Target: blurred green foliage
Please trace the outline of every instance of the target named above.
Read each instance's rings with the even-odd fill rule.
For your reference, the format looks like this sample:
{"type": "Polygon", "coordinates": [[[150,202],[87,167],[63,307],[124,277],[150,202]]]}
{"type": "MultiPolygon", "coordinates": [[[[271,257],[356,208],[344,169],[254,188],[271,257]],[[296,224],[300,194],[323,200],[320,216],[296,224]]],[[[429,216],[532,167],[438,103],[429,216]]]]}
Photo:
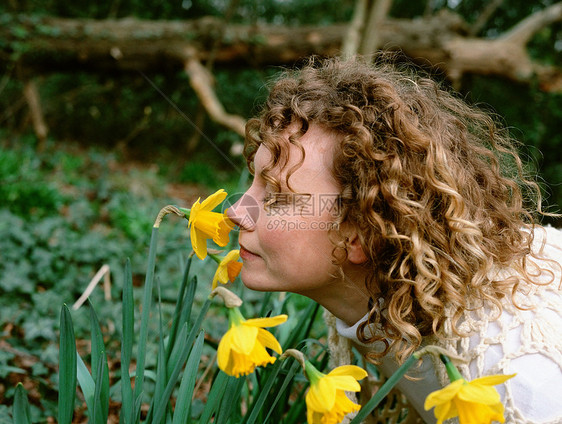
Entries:
{"type": "MultiPolygon", "coordinates": [[[[31,138],[14,138],[12,144],[0,143],[0,195],[2,199],[0,213],[0,339],[12,350],[0,353],[0,381],[13,382],[18,374],[31,376],[38,384],[37,388],[42,394],[41,403],[31,408],[35,423],[53,414],[56,403],[56,383],[53,379],[56,371],[58,334],[58,310],[63,303],[74,304],[96,271],[104,264],[108,264],[113,278],[112,295],[114,300],[119,298],[122,271],[125,259],[131,257],[135,281],[142,281],[148,242],[153,221],[160,208],[169,203],[177,203],[178,199],[170,199],[164,192],[165,180],[153,169],[131,171],[117,168],[113,155],[93,150],[74,152],[50,144],[43,154],[37,154],[31,138]]],[[[177,290],[179,264],[178,257],[188,253],[186,222],[172,220],[162,230],[166,240],[159,263],[159,276],[166,284],[162,295],[171,299],[177,290]]],[[[121,322],[119,302],[103,300],[101,288],[96,288],[90,297],[101,306],[101,311],[114,322],[121,322]]],[[[0,402],[10,404],[15,384],[7,384],[0,392],[0,402]]],[[[76,321],[76,337],[84,337],[89,328],[88,318],[76,321]]],[[[106,334],[110,341],[119,336],[108,328],[106,334]]]]}

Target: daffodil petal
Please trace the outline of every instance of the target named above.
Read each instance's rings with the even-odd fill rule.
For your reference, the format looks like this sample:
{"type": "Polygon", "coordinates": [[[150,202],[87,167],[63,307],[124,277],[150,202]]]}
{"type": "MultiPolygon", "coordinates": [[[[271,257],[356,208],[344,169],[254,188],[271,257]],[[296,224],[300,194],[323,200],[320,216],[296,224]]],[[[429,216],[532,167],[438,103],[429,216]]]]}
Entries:
{"type": "Polygon", "coordinates": [[[473,381],[469,383],[462,386],[460,391],[458,392],[457,397],[462,400],[468,402],[472,402],[481,404],[490,405],[500,402],[500,396],[496,389],[492,386],[485,386],[477,384],[473,381]]]}
{"type": "Polygon", "coordinates": [[[306,397],[307,407],[319,412],[327,412],[332,409],[336,398],[336,388],[330,381],[322,377],[316,384],[311,385],[306,397]]]}
{"type": "Polygon", "coordinates": [[[256,327],[248,326],[244,324],[232,327],[230,331],[232,331],[232,349],[237,352],[245,355],[249,355],[254,348],[256,342],[258,330],[256,327]]]}
{"type": "Polygon", "coordinates": [[[188,221],[188,225],[191,226],[200,209],[200,204],[199,202],[200,198],[197,199],[197,200],[192,206],[190,210],[190,213],[188,221]]]}
{"type": "Polygon", "coordinates": [[[192,225],[190,231],[192,246],[193,249],[198,258],[202,260],[207,256],[207,250],[206,239],[196,227],[192,225]]]}
{"type": "Polygon", "coordinates": [[[426,399],[424,405],[424,409],[428,410],[437,405],[442,404],[446,402],[450,402],[457,394],[461,388],[466,382],[463,380],[456,380],[448,385],[444,388],[431,393],[426,399]]]}
{"type": "Polygon", "coordinates": [[[215,274],[212,281],[212,286],[211,290],[213,290],[217,288],[218,284],[218,276],[219,272],[218,269],[215,273],[215,274]]]}
{"type": "Polygon", "coordinates": [[[266,350],[264,346],[257,342],[254,347],[249,356],[254,361],[256,365],[262,366],[271,363],[275,362],[275,358],[270,355],[266,350]]]}
{"type": "Polygon", "coordinates": [[[238,275],[242,266],[242,263],[236,262],[239,258],[239,250],[231,250],[219,263],[215,272],[212,283],[212,289],[214,290],[217,286],[219,281],[222,284],[226,284],[229,282],[233,282],[238,275]]]}
{"type": "Polygon", "coordinates": [[[287,320],[288,316],[284,314],[273,317],[249,319],[245,321],[245,325],[256,327],[273,327],[279,325],[283,323],[287,320]]]}
{"type": "Polygon", "coordinates": [[[361,386],[355,378],[351,376],[331,376],[329,375],[325,378],[329,378],[336,388],[340,390],[357,392],[361,390],[361,386]]]}
{"type": "Polygon", "coordinates": [[[223,190],[225,189],[220,189],[208,197],[202,202],[201,203],[201,208],[206,211],[211,211],[222,202],[226,198],[227,194],[228,193],[223,190]]]}
{"type": "Polygon", "coordinates": [[[354,408],[360,409],[360,406],[349,399],[344,390],[337,390],[336,393],[336,402],[338,405],[340,409],[347,410],[351,413],[351,409],[356,409],[354,408]]]}
{"type": "Polygon", "coordinates": [[[281,346],[275,337],[269,332],[263,328],[259,328],[257,338],[258,342],[262,344],[263,346],[271,349],[281,355],[282,350],[281,346]]]}
{"type": "Polygon", "coordinates": [[[357,380],[361,380],[367,376],[367,372],[363,369],[357,366],[353,365],[343,365],[345,366],[340,366],[331,371],[327,376],[350,376],[357,380]]]}
{"type": "Polygon", "coordinates": [[[357,380],[366,377],[366,372],[360,368],[355,366],[343,366],[335,369],[327,375],[317,371],[313,366],[307,373],[311,382],[311,386],[306,396],[307,412],[307,416],[309,423],[332,424],[340,423],[347,413],[359,410],[360,406],[347,397],[345,391],[360,391],[360,386],[357,380]]]}
{"type": "Polygon", "coordinates": [[[225,268],[221,268],[217,270],[218,276],[218,280],[223,284],[227,284],[229,281],[227,272],[225,268]]]}
{"type": "Polygon", "coordinates": [[[447,402],[440,405],[435,406],[434,414],[438,421],[437,424],[442,424],[444,421],[449,419],[458,415],[458,412],[455,405],[451,402],[447,402]]]}
{"type": "Polygon", "coordinates": [[[212,291],[216,288],[218,284],[216,283],[220,282],[221,284],[225,284],[229,281],[228,278],[227,274],[224,268],[220,266],[219,266],[216,271],[213,278],[212,285],[212,291]]]}
{"type": "Polygon", "coordinates": [[[310,424],[323,424],[322,421],[323,414],[316,411],[311,408],[307,408],[307,423],[310,424]]]}
{"type": "Polygon", "coordinates": [[[503,409],[501,411],[488,405],[479,403],[467,402],[458,399],[454,401],[458,410],[459,422],[464,423],[476,423],[489,424],[493,421],[497,421],[504,422],[503,409]]]}
{"type": "Polygon", "coordinates": [[[508,375],[494,375],[477,378],[471,381],[471,384],[476,384],[481,385],[492,386],[504,383],[506,381],[516,376],[516,374],[512,374],[508,375]]]}
{"type": "Polygon", "coordinates": [[[232,343],[231,339],[231,335],[230,331],[227,331],[220,341],[217,350],[217,360],[219,368],[224,371],[228,366],[230,355],[231,348],[230,347],[232,343]]]}
{"type": "Polygon", "coordinates": [[[227,254],[221,262],[227,263],[237,261],[240,257],[239,250],[237,250],[236,249],[228,252],[227,254]]]}

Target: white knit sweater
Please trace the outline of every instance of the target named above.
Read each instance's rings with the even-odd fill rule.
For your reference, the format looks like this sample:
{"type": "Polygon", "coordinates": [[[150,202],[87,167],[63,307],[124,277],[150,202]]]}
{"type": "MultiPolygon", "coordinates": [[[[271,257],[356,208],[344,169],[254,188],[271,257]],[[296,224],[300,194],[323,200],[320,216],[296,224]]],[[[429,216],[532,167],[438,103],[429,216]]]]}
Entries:
{"type": "MultiPolygon", "coordinates": [[[[549,269],[551,273],[542,273],[540,280],[545,283],[554,277],[554,283],[546,285],[526,285],[516,298],[517,304],[531,308],[524,311],[515,307],[509,298],[504,300],[502,315],[495,321],[496,310],[482,308],[464,315],[457,327],[466,337],[454,336],[449,320],[445,324],[446,341],[440,340],[438,344],[464,358],[466,362],[457,366],[467,380],[490,374],[518,374],[503,385],[497,386],[505,408],[506,424],[549,424],[562,423],[562,293],[560,285],[562,277],[560,267],[546,261],[537,262],[541,267],[549,269]]],[[[449,383],[443,365],[425,358],[422,365],[414,374],[419,380],[402,379],[398,386],[425,421],[432,424],[436,421],[432,411],[424,411],[423,404],[428,394],[449,383]]],[[[549,227],[535,231],[535,248],[538,252],[545,236],[546,242],[539,256],[562,263],[562,231],[549,227]]],[[[340,336],[350,339],[363,350],[368,347],[357,341],[356,332],[359,322],[351,327],[336,319],[336,329],[340,336]]],[[[390,356],[382,359],[381,373],[390,376],[398,366],[390,356]]],[[[497,276],[501,278],[511,276],[514,271],[503,271],[497,276]]],[[[529,271],[534,269],[530,264],[529,271]]]]}

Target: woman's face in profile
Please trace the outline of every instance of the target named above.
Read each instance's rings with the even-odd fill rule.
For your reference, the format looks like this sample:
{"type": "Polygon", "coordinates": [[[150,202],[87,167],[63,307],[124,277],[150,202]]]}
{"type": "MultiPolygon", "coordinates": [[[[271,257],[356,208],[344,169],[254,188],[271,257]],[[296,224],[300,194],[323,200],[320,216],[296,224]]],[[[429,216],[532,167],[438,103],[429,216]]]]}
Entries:
{"type": "Polygon", "coordinates": [[[261,171],[270,162],[271,154],[264,145],[260,146],[254,158],[255,177],[251,186],[237,203],[228,209],[228,215],[240,228],[240,255],[244,263],[241,273],[242,280],[247,287],[261,291],[287,291],[302,294],[317,300],[329,290],[330,285],[338,283],[337,268],[333,263],[333,245],[328,232],[337,225],[339,186],[332,175],[333,151],[336,144],[335,136],[313,124],[300,140],[305,152],[304,163],[289,177],[290,190],[285,184],[288,171],[300,161],[301,154],[298,148],[288,142],[288,132],[285,133],[282,148],[288,149],[288,162],[280,169],[273,169],[270,174],[282,184],[278,193],[274,187],[262,178],[261,171]]]}

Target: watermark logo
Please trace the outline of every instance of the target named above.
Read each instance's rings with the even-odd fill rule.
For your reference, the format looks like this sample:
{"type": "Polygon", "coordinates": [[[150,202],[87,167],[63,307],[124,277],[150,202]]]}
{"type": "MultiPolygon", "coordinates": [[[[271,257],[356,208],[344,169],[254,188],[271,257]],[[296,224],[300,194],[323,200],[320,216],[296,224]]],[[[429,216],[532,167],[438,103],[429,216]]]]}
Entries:
{"type": "Polygon", "coordinates": [[[227,209],[230,209],[229,214],[239,225],[240,227],[249,228],[253,227],[257,223],[261,210],[259,203],[254,197],[246,193],[236,193],[227,197],[223,203],[222,212],[225,213],[227,209]]]}
{"type": "Polygon", "coordinates": [[[259,200],[246,193],[238,193],[230,195],[223,204],[223,212],[230,208],[229,214],[242,228],[250,228],[256,225],[260,216],[268,218],[266,226],[268,229],[295,230],[328,230],[337,228],[336,221],[341,212],[341,197],[336,194],[313,194],[280,192],[282,193],[267,193],[263,200],[259,200]]]}

